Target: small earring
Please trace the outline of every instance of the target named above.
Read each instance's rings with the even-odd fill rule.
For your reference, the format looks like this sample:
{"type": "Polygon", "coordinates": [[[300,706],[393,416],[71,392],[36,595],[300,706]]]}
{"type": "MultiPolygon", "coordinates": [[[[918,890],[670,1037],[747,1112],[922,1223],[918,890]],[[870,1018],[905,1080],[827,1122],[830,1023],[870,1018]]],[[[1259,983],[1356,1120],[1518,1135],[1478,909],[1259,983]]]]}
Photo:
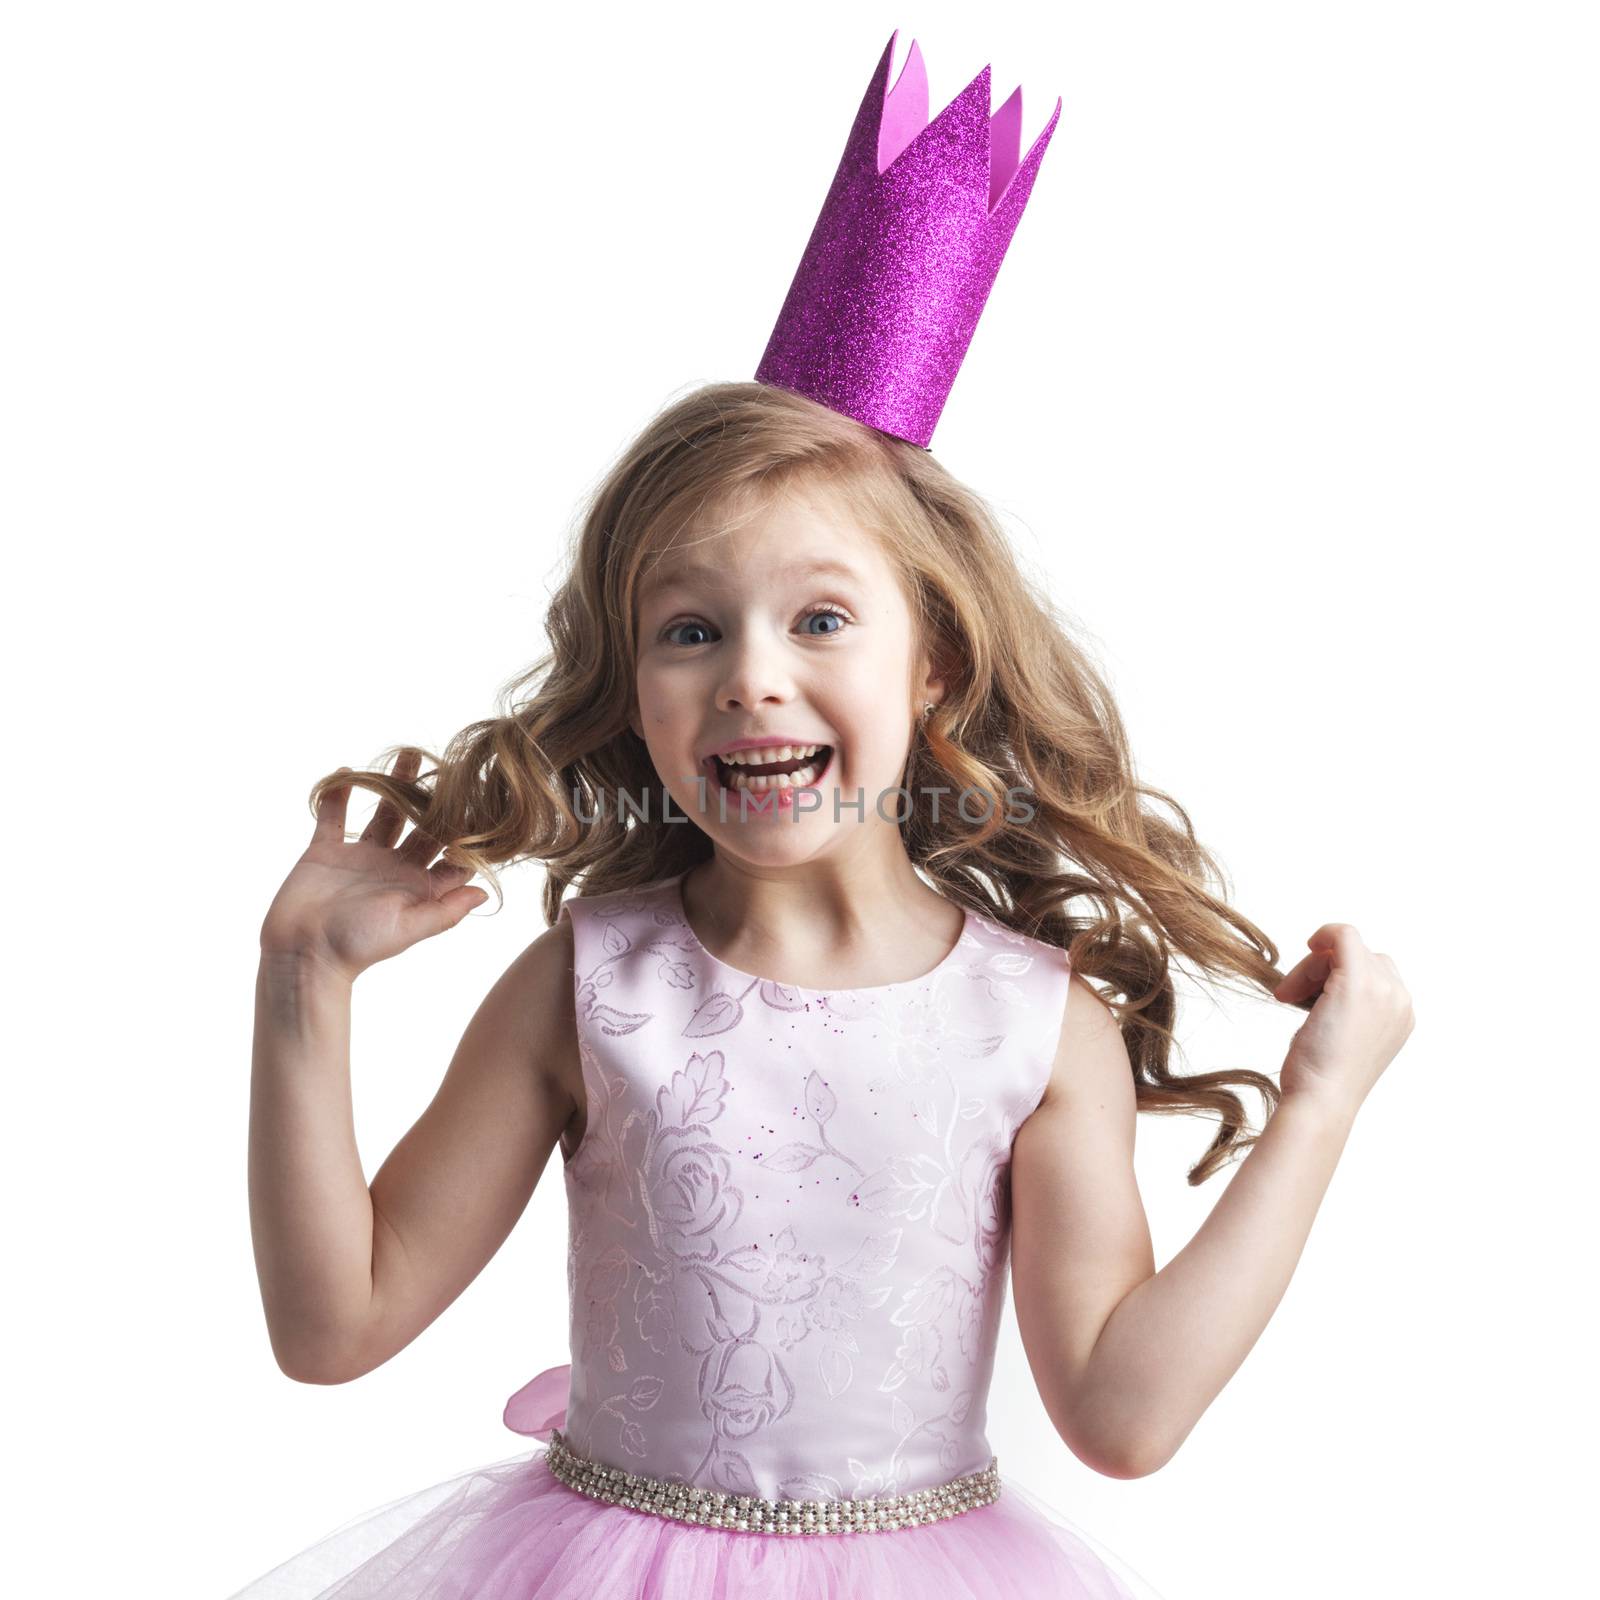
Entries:
{"type": "Polygon", "coordinates": [[[922,710],[920,720],[925,722],[935,708],[934,702],[926,702],[922,710]]]}

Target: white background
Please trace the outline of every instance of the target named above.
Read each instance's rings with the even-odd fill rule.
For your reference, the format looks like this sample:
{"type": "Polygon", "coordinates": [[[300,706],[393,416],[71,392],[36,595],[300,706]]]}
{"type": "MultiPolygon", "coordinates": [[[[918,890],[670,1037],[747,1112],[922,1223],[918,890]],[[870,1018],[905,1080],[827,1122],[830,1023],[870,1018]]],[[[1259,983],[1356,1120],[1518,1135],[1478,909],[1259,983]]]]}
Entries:
{"type": "MultiPolygon", "coordinates": [[[[1022,81],[1026,148],[1061,94],[1063,119],[934,442],[940,460],[993,501],[1111,674],[1145,780],[1176,796],[1229,869],[1234,902],[1296,961],[1319,923],[1344,919],[1400,964],[1418,1028],[1362,1111],[1286,1299],[1245,1364],[1165,1470],[1135,1482],[1097,1478],[1059,1443],[1032,1388],[1009,1308],[989,1432],[1001,1460],[1174,1600],[1569,1594],[1590,1571],[1576,1540],[1592,1439],[1593,994],[1591,545],[1596,533],[1595,48],[1585,7],[1534,3],[963,5],[436,6],[285,4],[8,7],[0,31],[0,251],[9,762],[8,1445],[16,1592],[220,1597],[365,1509],[525,1448],[499,1421],[506,1396],[565,1354],[564,1203],[554,1160],[522,1223],[480,1278],[410,1349],[351,1386],[297,1386],[273,1365],[254,1280],[244,1182],[252,1004],[259,918],[311,831],[310,782],[404,739],[436,751],[538,653],[561,538],[611,457],[661,404],[703,379],[750,378],[889,33],[922,43],[937,111],[990,61],[996,105],[1022,81]]],[[[368,1176],[427,1102],[478,999],[542,925],[533,866],[508,876],[509,900],[361,978],[355,997],[353,1093],[368,1176]]],[[[1162,1263],[1183,1246],[1229,1180],[1185,1186],[1210,1125],[1141,1117],[1137,1170],[1162,1263]]],[[[1184,1068],[1278,1065],[1300,1012],[1195,996],[1183,1012],[1184,1068]]]]}

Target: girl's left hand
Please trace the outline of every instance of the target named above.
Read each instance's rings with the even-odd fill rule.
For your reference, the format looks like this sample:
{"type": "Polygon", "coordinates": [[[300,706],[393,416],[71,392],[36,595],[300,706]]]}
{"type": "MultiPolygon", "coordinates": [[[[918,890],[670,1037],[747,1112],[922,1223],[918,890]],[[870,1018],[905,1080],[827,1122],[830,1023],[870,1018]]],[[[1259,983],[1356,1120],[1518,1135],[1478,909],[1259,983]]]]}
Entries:
{"type": "Polygon", "coordinates": [[[1290,970],[1272,994],[1282,1002],[1302,1005],[1314,998],[1308,1019],[1294,1036],[1281,1075],[1283,1095],[1313,1096],[1352,1116],[1414,1028],[1414,1016],[1410,997],[1390,956],[1369,951],[1352,925],[1337,923],[1321,926],[1307,941],[1312,953],[1290,970]]]}

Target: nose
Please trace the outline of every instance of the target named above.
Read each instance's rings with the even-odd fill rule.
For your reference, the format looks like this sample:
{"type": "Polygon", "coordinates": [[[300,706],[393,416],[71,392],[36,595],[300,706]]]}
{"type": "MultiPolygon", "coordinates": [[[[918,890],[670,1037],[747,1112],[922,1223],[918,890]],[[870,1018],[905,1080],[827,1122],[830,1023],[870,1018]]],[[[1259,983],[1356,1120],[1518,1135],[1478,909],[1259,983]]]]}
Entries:
{"type": "Polygon", "coordinates": [[[758,627],[743,627],[726,642],[722,656],[723,670],[716,696],[718,709],[754,708],[764,704],[783,704],[794,696],[793,680],[783,660],[781,646],[758,627]]]}

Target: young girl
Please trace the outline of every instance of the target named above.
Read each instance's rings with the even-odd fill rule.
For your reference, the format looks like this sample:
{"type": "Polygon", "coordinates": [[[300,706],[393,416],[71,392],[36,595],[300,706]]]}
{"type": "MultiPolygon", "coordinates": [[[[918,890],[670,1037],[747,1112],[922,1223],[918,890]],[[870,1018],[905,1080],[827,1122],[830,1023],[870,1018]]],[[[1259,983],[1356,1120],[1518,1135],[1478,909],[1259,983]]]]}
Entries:
{"type": "Polygon", "coordinates": [[[1007,1279],[1040,1399],[1068,1448],[1100,1473],[1135,1478],[1164,1465],[1241,1362],[1282,1296],[1358,1108],[1413,1026],[1396,968],[1344,923],[1321,926],[1286,976],[1273,941],[1221,898],[1219,870],[1176,805],[1139,783],[1109,689],[1019,568],[994,515],[914,438],[799,386],[789,377],[703,387],[658,415],[600,483],[548,618],[550,645],[502,715],[463,730],[425,773],[414,748],[374,772],[341,768],[313,786],[316,831],[262,923],[251,1126],[251,1214],[266,1318],[279,1365],[300,1381],[348,1382],[413,1340],[494,1256],[559,1142],[569,1211],[570,1356],[511,1396],[504,1420],[541,1446],[382,1508],[269,1574],[241,1595],[529,1600],[746,1600],[1120,1597],[1148,1591],[1050,1505],[1001,1471],[986,1438],[986,1403],[1007,1279]],[[350,1128],[348,1041],[352,986],[364,970],[454,926],[488,895],[467,879],[528,858],[544,863],[547,928],[488,991],[435,1098],[368,1186],[350,1128]],[[1309,1010],[1280,1073],[1170,1074],[1177,956],[1309,1010]],[[1191,1183],[1249,1153],[1191,1244],[1159,1272],[1133,1175],[1135,1113],[1214,1116],[1219,1128],[1191,1183]],[[357,785],[381,797],[360,839],[346,840],[346,802],[357,785]],[[1270,1118],[1254,1136],[1235,1088],[1260,1091],[1270,1118]]]}

